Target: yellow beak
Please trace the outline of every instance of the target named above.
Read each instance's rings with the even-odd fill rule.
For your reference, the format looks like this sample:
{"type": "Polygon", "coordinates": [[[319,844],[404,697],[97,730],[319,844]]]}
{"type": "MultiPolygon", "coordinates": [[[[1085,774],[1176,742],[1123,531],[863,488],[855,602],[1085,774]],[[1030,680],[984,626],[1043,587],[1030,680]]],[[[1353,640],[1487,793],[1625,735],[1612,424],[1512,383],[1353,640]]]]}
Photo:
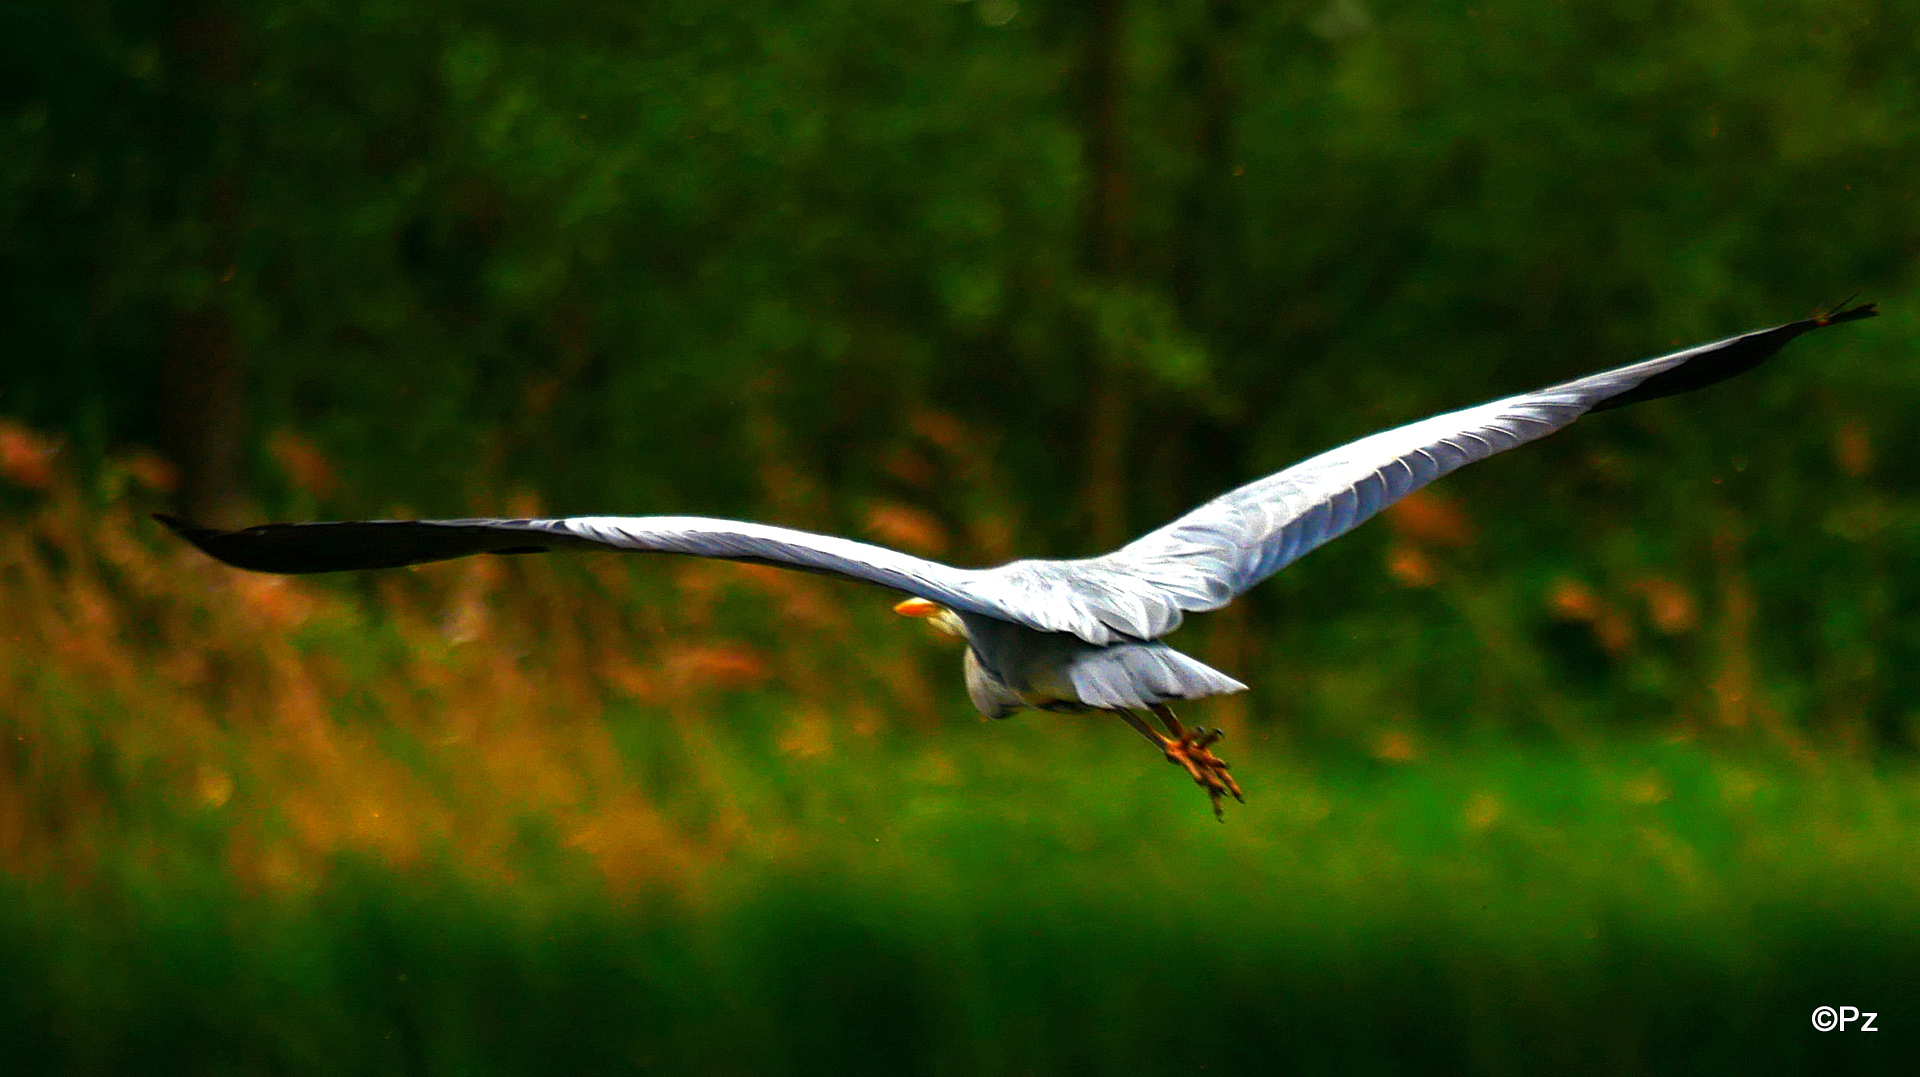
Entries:
{"type": "Polygon", "coordinates": [[[940,610],[940,606],[934,602],[921,598],[916,597],[904,600],[893,607],[895,613],[907,616],[924,618],[932,616],[940,610]]]}

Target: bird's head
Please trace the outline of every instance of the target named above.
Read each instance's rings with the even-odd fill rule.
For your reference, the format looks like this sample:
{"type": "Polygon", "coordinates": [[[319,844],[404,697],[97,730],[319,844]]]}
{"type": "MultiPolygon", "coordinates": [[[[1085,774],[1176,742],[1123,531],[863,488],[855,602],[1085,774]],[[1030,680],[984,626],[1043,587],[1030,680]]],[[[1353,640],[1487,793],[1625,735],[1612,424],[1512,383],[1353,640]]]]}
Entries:
{"type": "Polygon", "coordinates": [[[950,609],[928,600],[916,597],[904,600],[893,607],[894,612],[906,616],[922,618],[938,633],[943,636],[963,640],[968,638],[965,623],[950,609]]]}

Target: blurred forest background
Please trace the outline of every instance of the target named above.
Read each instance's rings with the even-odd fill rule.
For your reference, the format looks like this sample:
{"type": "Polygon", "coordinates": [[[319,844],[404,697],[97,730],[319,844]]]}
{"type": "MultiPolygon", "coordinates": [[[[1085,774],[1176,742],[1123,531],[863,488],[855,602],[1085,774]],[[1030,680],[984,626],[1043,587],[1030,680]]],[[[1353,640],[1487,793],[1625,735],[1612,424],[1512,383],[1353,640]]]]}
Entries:
{"type": "Polygon", "coordinates": [[[1588,3],[1176,0],[505,4],[487,0],[28,1],[0,9],[0,967],[0,1055],[12,1073],[1043,1072],[1722,1072],[1891,1067],[1920,1002],[1920,400],[1920,8],[1889,2],[1588,3]],[[1113,721],[1046,715],[974,722],[952,652],[886,612],[886,594],[765,569],[607,556],[471,561],[402,572],[295,581],[226,571],[162,535],[145,513],[175,510],[213,522],[403,515],[658,513],[740,516],[867,538],[962,564],[1098,553],[1222,490],[1383,426],[1807,314],[1859,292],[1885,315],[1804,339],[1748,378],[1603,417],[1444,481],[1177,638],[1254,689],[1191,711],[1221,726],[1251,804],[1216,827],[1200,796],[1113,721]],[[1882,1011],[1883,1036],[1812,1032],[1819,1004],[1882,1011]]]}

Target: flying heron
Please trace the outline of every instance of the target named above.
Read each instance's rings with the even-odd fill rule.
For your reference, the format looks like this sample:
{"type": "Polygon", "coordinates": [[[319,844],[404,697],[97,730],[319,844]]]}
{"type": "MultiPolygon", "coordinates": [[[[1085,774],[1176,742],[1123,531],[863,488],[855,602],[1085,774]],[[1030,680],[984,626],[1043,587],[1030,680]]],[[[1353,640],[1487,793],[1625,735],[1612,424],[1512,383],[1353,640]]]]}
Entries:
{"type": "Polygon", "coordinates": [[[1218,816],[1223,795],[1244,799],[1226,764],[1211,749],[1223,732],[1182,725],[1168,704],[1246,690],[1241,682],[1159,642],[1191,612],[1214,611],[1306,553],[1350,530],[1402,497],[1464,465],[1553,433],[1587,413],[1697,389],[1747,371],[1807,331],[1876,314],[1869,303],[1722,340],[1376,433],[1234,490],[1104,556],[1071,560],[1022,560],[987,569],[959,568],[862,542],[757,523],[679,516],[311,522],[217,531],[164,515],[157,518],[203,552],[238,569],[293,574],[400,567],[481,553],[516,554],[571,548],[671,553],[772,565],[876,584],[912,595],[892,608],[966,642],[964,678],[972,703],[988,718],[1004,718],[1024,708],[1110,711],[1124,720],[1206,791],[1218,816]],[[1165,729],[1156,729],[1136,711],[1151,712],[1165,729]]]}

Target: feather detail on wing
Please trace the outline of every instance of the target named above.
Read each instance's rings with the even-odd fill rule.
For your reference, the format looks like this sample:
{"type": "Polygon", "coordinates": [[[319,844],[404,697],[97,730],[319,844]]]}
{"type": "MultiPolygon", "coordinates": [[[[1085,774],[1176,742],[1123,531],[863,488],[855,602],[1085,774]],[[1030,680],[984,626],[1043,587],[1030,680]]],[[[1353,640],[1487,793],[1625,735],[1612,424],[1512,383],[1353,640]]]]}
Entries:
{"type": "Polygon", "coordinates": [[[1308,552],[1345,533],[1413,491],[1461,467],[1560,430],[1585,413],[1701,388],[1753,368],[1800,334],[1830,324],[1873,316],[1873,304],[1865,305],[1703,345],[1535,391],[1436,416],[1366,437],[1224,494],[1107,556],[1076,562],[1019,562],[990,572],[996,583],[1049,605],[1077,605],[1087,622],[1069,630],[1094,643],[1121,637],[1154,639],[1178,626],[1185,612],[1215,610],[1308,552]]]}
{"type": "Polygon", "coordinates": [[[235,567],[268,573],[301,574],[400,567],[485,553],[517,554],[569,548],[681,554],[797,569],[890,587],[962,611],[1003,619],[1043,631],[1100,631],[1076,606],[1051,610],[1019,603],[1024,593],[992,582],[977,586],[988,573],[949,566],[867,543],[764,524],[697,517],[601,516],[542,519],[486,519],[347,521],[262,525],[234,531],[210,529],[164,515],[155,517],[206,554],[235,567]]]}

